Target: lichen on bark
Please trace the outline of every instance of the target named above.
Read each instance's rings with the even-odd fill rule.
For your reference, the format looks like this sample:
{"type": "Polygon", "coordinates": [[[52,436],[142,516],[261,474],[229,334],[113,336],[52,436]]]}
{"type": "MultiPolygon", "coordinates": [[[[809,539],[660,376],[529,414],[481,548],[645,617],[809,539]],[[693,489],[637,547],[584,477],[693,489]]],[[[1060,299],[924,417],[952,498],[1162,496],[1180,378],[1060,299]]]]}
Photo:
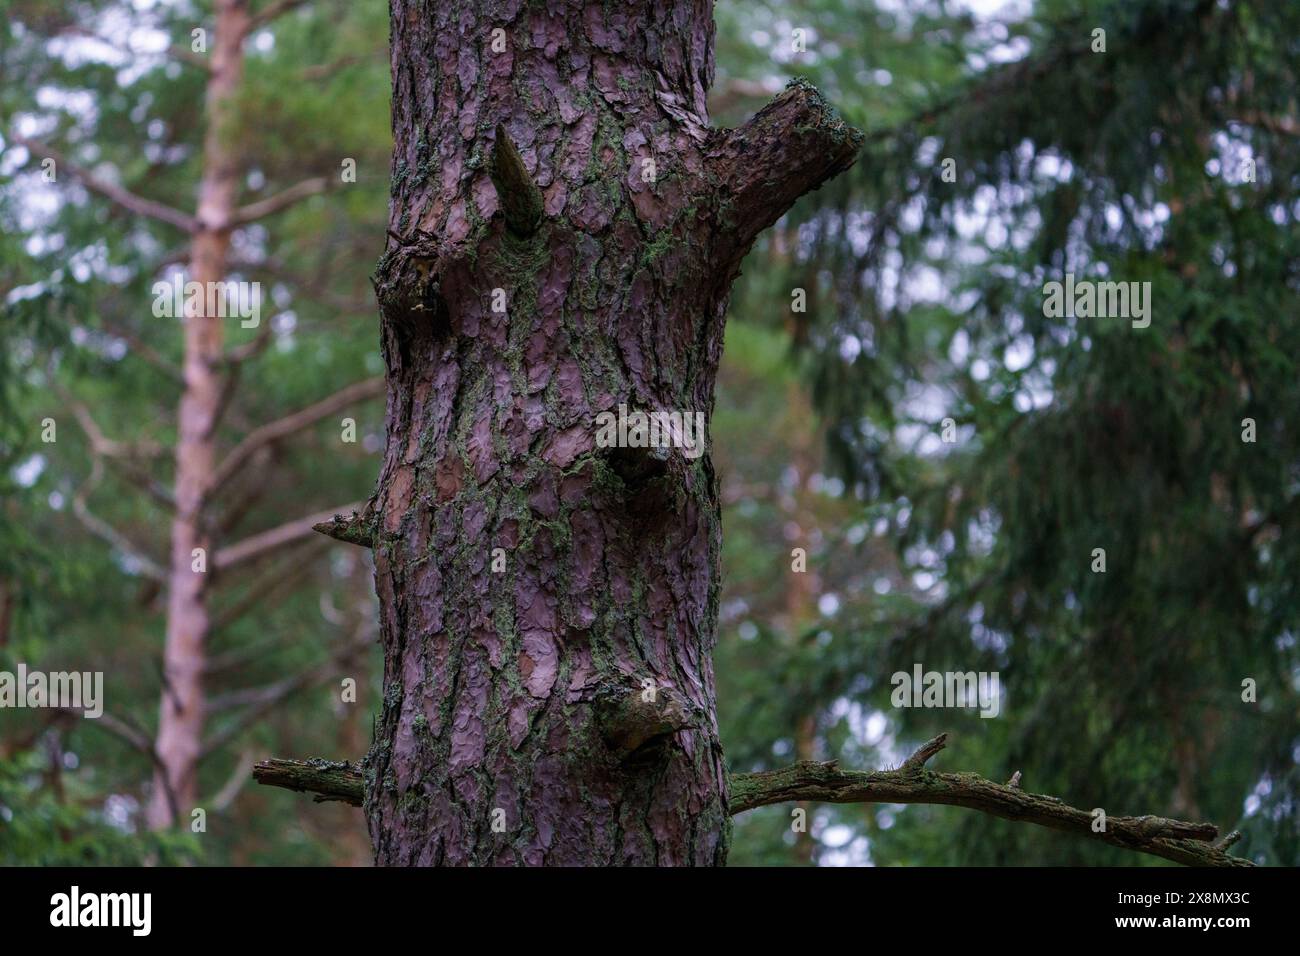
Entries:
{"type": "Polygon", "coordinates": [[[392,0],[394,170],[388,246],[376,272],[389,391],[387,448],[374,505],[375,560],[385,658],[385,702],[365,764],[367,819],[380,864],[719,864],[725,860],[729,827],[727,780],[718,736],[711,656],[716,636],[721,532],[717,483],[708,453],[690,461],[678,451],[652,470],[595,445],[595,415],[623,404],[636,409],[711,413],[729,287],[751,242],[791,201],[852,163],[859,142],[806,86],[793,87],[740,131],[709,130],[704,98],[713,73],[712,3],[499,0],[392,0]],[[647,711],[638,704],[647,682],[662,690],[663,706],[647,711]],[[505,570],[493,571],[494,548],[506,554],[505,570]]]}

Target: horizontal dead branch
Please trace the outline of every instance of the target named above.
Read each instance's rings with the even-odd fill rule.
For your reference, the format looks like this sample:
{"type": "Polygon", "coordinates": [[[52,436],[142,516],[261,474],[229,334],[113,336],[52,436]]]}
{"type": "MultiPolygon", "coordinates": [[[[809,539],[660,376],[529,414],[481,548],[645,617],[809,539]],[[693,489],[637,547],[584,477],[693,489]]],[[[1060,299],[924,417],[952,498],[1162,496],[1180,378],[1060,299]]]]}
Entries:
{"type": "Polygon", "coordinates": [[[358,766],[344,761],[329,761],[318,758],[302,761],[274,758],[254,764],[253,777],[257,783],[302,792],[312,793],[316,802],[337,801],[361,807],[364,795],[364,778],[358,766]]]}
{"type": "Polygon", "coordinates": [[[308,515],[250,536],[234,544],[222,548],[216,552],[214,564],[217,569],[226,570],[308,538],[314,531],[318,530],[321,523],[337,517],[340,513],[350,513],[363,506],[364,502],[355,502],[344,506],[308,515]]]}
{"type": "Polygon", "coordinates": [[[998,784],[973,773],[946,773],[927,770],[924,764],[947,745],[944,733],[924,745],[898,769],[866,772],[840,770],[835,762],[803,762],[774,771],[731,775],[731,810],[733,815],[765,805],[791,801],[952,805],[963,807],[1017,822],[1027,822],[1192,866],[1252,866],[1251,861],[1226,855],[1224,847],[1213,843],[1219,832],[1213,824],[1183,822],[1156,816],[1106,816],[1104,830],[1094,830],[1094,813],[1070,806],[1055,798],[1022,790],[1019,772],[1008,785],[998,784]]]}
{"type": "MultiPolygon", "coordinates": [[[[1107,816],[1105,830],[1095,832],[1093,813],[1066,805],[1056,797],[1026,792],[1018,785],[1001,785],[971,773],[944,773],[927,770],[924,764],[946,746],[947,734],[942,734],[922,746],[896,770],[858,772],[840,770],[835,762],[802,762],[780,770],[730,775],[730,811],[733,816],[761,806],[790,801],[951,805],[963,807],[1013,821],[1031,823],[1191,866],[1254,866],[1250,861],[1226,854],[1240,836],[1235,831],[1216,843],[1218,829],[1212,824],[1186,822],[1155,816],[1107,816]]],[[[357,765],[316,759],[307,761],[273,759],[257,764],[253,776],[258,783],[317,794],[317,800],[340,800],[360,807],[364,794],[364,779],[357,765]]]]}

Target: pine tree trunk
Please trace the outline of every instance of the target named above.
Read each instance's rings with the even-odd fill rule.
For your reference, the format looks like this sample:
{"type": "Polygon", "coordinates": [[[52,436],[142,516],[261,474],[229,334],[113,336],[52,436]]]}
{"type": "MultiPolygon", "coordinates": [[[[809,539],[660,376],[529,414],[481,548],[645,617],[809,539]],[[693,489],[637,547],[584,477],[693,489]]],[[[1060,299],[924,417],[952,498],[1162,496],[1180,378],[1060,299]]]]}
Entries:
{"type": "MultiPolygon", "coordinates": [[[[179,407],[174,488],[176,507],[171,529],[168,601],[159,723],[155,746],[157,762],[147,815],[150,828],[161,829],[176,825],[196,806],[204,713],[202,680],[211,621],[208,607],[212,546],[206,510],[215,463],[215,422],[221,403],[222,316],[200,310],[184,315],[183,389],[179,407]],[[203,549],[203,570],[196,570],[194,549],[203,549]]],[[[242,45],[251,21],[245,0],[218,0],[209,78],[206,93],[206,131],[197,209],[198,228],[191,242],[188,280],[206,287],[226,278],[232,221],[238,190],[239,163],[227,140],[231,103],[242,76],[242,45]]]]}
{"type": "Polygon", "coordinates": [[[395,154],[389,242],[376,276],[389,387],[387,448],[374,510],[374,544],[385,663],[383,712],[366,765],[368,821],[379,864],[721,864],[728,848],[727,783],[717,729],[711,656],[716,636],[721,532],[717,485],[708,452],[597,447],[596,415],[606,411],[710,413],[729,288],[753,239],[800,195],[851,164],[860,141],[805,84],[794,84],[741,130],[709,130],[704,97],[713,73],[712,2],[391,0],[395,154]]]}

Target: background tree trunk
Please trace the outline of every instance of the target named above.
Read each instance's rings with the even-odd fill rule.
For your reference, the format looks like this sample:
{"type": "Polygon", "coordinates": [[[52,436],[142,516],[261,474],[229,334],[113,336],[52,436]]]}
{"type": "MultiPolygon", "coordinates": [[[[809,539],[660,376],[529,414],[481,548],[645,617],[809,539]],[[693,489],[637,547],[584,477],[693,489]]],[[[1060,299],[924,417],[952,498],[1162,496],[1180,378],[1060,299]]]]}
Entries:
{"type": "MultiPolygon", "coordinates": [[[[202,679],[211,620],[208,606],[210,574],[215,570],[206,507],[215,466],[216,420],[221,404],[222,317],[201,311],[184,315],[183,389],[179,407],[174,487],[176,506],[171,535],[167,617],[158,731],[155,746],[157,765],[146,818],[154,830],[173,826],[195,806],[204,709],[202,679]],[[206,571],[195,572],[193,551],[204,549],[206,571]]],[[[239,85],[243,64],[242,44],[251,23],[245,0],[218,0],[210,71],[206,94],[206,129],[203,158],[204,170],[198,193],[197,226],[191,244],[188,280],[205,287],[225,279],[238,188],[239,163],[228,142],[231,101],[239,85]]]]}
{"type": "Polygon", "coordinates": [[[710,412],[729,287],[752,240],[800,195],[851,164],[860,142],[807,85],[794,84],[742,129],[709,131],[704,98],[713,73],[712,0],[676,3],[490,0],[391,0],[394,161],[389,243],[376,277],[388,374],[388,445],[372,516],[385,659],[384,709],[366,765],[369,828],[380,864],[719,864],[725,860],[729,831],[726,777],[717,731],[711,658],[718,611],[720,523],[717,486],[709,454],[597,448],[595,417],[604,410],[710,412]],[[496,548],[504,550],[504,571],[492,570],[496,548]]]}

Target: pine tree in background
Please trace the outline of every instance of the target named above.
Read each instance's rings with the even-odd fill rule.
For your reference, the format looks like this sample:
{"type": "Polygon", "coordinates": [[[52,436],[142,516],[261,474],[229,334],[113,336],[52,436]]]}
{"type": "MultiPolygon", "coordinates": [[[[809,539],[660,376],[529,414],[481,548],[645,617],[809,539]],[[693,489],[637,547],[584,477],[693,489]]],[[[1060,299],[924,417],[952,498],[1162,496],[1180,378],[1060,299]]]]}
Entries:
{"type": "MultiPolygon", "coordinates": [[[[1273,2],[1044,2],[989,14],[954,4],[793,1],[718,5],[711,125],[739,126],[802,74],[867,137],[855,166],[799,202],[759,239],[734,287],[709,436],[722,534],[717,612],[717,737],[727,757],[733,863],[1151,863],[1155,858],[992,818],[1037,791],[1116,817],[1148,811],[1242,830],[1232,852],[1269,865],[1297,863],[1296,553],[1296,214],[1295,12],[1273,2]],[[1005,694],[999,715],[892,706],[891,674],[925,670],[998,672],[1005,694]],[[1044,286],[1066,278],[1150,282],[1150,321],[1048,314],[1044,286]],[[937,746],[881,777],[786,765],[834,758],[846,767],[894,766],[939,731],[954,733],[937,769],[970,768],[998,781],[980,812],[933,805],[937,746]]],[[[403,468],[431,455],[430,514],[466,515],[456,497],[502,449],[471,426],[488,393],[469,389],[446,428],[418,441],[401,408],[447,409],[419,391],[420,365],[442,338],[400,321],[418,305],[462,324],[494,267],[516,330],[554,309],[564,275],[538,263],[527,202],[501,236],[499,121],[540,185],[547,230],[571,217],[598,239],[600,211],[633,194],[617,254],[646,276],[690,274],[688,248],[665,239],[626,259],[632,224],[674,205],[677,174],[646,190],[611,179],[644,150],[620,115],[640,103],[636,70],[616,81],[618,23],[592,13],[555,48],[596,43],[593,100],[564,101],[557,78],[528,72],[551,29],[506,32],[522,58],[502,75],[455,69],[457,116],[417,121],[419,100],[399,84],[393,218],[386,241],[388,29],[384,11],[331,3],[222,3],[149,13],[171,46],[124,30],[121,5],[12,2],[0,52],[0,97],[0,299],[6,307],[0,351],[0,670],[20,660],[106,669],[118,738],[79,719],[24,719],[0,741],[0,860],[319,862],[368,860],[360,813],[243,785],[251,759],[275,752],[361,757],[368,709],[381,720],[372,781],[371,825],[387,861],[451,852],[424,838],[461,819],[458,853],[531,852],[568,800],[527,791],[573,773],[490,770],[533,823],[500,836],[462,774],[474,751],[478,658],[463,646],[454,735],[429,734],[442,714],[412,716],[409,660],[380,686],[378,656],[344,664],[362,686],[359,705],[339,701],[336,658],[376,615],[366,552],[290,534],[291,548],[217,578],[202,695],[210,714],[196,802],[221,809],[201,838],[132,836],[148,793],[163,656],[166,573],[182,351],[179,324],[147,313],[151,282],[192,257],[193,236],[124,196],[191,211],[204,176],[210,60],[195,60],[191,31],[230,16],[286,15],[247,35],[221,147],[237,166],[235,206],[286,202],[271,219],[232,230],[225,272],[269,290],[260,332],[226,319],[219,406],[213,465],[237,450],[203,532],[227,545],[368,492],[377,469],[377,407],[355,413],[370,447],[339,443],[339,408],[293,435],[258,430],[382,369],[370,271],[393,293],[417,285],[427,298],[388,303],[385,346],[400,400],[381,491],[400,495],[403,468]],[[428,283],[419,256],[464,227],[488,252],[428,283]],[[432,228],[417,211],[457,176],[475,184],[465,214],[432,228]],[[38,140],[110,189],[92,190],[64,169],[53,184],[13,136],[38,140]],[[558,167],[548,128],[585,143],[585,116],[602,163],[558,167]],[[410,786],[411,767],[456,796],[435,808],[410,786]],[[357,182],[309,195],[347,156],[358,159],[357,182]],[[465,469],[431,447],[455,434],[465,469]],[[58,443],[39,440],[46,415],[59,421],[58,443]]],[[[514,494],[499,511],[532,528],[487,630],[508,636],[523,626],[528,667],[500,693],[528,714],[545,664],[545,612],[514,605],[559,586],[539,568],[568,568],[565,600],[575,597],[571,498],[554,514],[545,491],[514,494]]],[[[390,658],[414,617],[393,618],[393,593],[437,594],[461,615],[481,574],[466,534],[440,540],[441,588],[397,572],[422,539],[398,521],[381,536],[380,600],[387,601],[390,658]]],[[[559,361],[602,342],[565,329],[520,347],[523,376],[494,384],[492,396],[538,388],[547,429],[573,410],[572,381],[603,380],[619,363],[559,361]]],[[[647,839],[674,856],[673,785],[650,794],[629,776],[626,791],[666,809],[647,839]]],[[[610,311],[598,270],[563,312],[567,323],[610,311]]],[[[423,52],[499,65],[482,45],[451,32],[423,52]]],[[[672,577],[606,609],[652,634],[659,625],[638,612],[672,577]]],[[[678,99],[647,108],[672,132],[701,106],[678,99]]],[[[528,726],[581,727],[546,704],[528,726]]],[[[1225,860],[1196,831],[1193,859],[1225,860]]],[[[647,134],[656,161],[684,154],[647,134]]],[[[572,664],[577,631],[566,629],[559,658],[572,664]]],[[[341,765],[348,800],[364,791],[341,765]]],[[[459,355],[468,382],[485,366],[459,355]]]]}
{"type": "MultiPolygon", "coordinates": [[[[110,730],[135,753],[121,773],[90,770],[92,793],[153,772],[149,795],[148,825],[199,829],[209,813],[225,815],[253,760],[250,739],[290,697],[330,681],[337,702],[340,671],[368,686],[365,650],[374,638],[366,565],[349,554],[328,569],[313,524],[334,514],[348,485],[364,499],[366,455],[375,451],[373,398],[381,385],[372,335],[341,320],[373,310],[366,272],[382,221],[366,212],[382,202],[388,162],[382,117],[368,107],[383,82],[382,18],[338,4],[220,2],[209,8],[139,11],[122,4],[12,4],[4,53],[5,87],[5,173],[14,177],[7,208],[32,238],[5,263],[10,315],[27,332],[12,361],[31,389],[9,406],[12,434],[31,436],[32,421],[55,421],[57,441],[16,438],[33,518],[77,556],[61,565],[79,577],[14,585],[30,600],[33,584],[47,603],[43,617],[21,620],[28,660],[74,659],[93,647],[117,704],[99,724],[61,721],[54,729],[99,754],[94,728],[110,730]],[[258,284],[263,293],[257,322],[202,309],[159,312],[157,283],[258,284]],[[157,731],[141,702],[153,692],[157,731]]],[[[353,728],[322,746],[358,746],[365,717],[354,705],[339,726],[353,728]]],[[[129,829],[139,825],[130,802],[119,797],[110,816],[129,829]]]]}

